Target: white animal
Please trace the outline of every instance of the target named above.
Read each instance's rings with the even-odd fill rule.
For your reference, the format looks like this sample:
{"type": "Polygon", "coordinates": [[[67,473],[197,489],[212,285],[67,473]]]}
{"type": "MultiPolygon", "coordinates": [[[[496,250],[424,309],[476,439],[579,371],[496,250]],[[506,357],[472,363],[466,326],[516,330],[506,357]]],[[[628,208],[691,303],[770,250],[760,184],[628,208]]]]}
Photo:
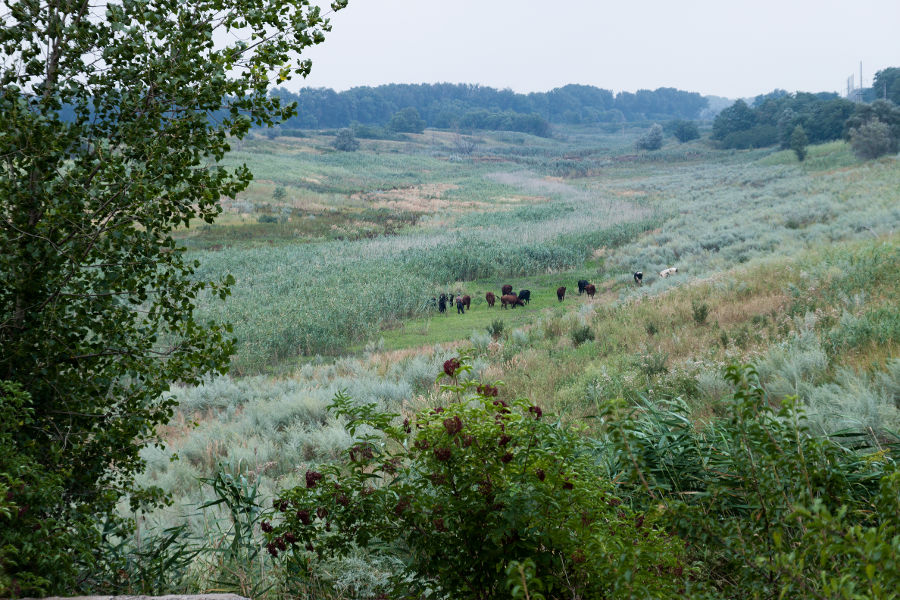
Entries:
{"type": "Polygon", "coordinates": [[[677,273],[678,270],[677,267],[672,267],[665,269],[658,274],[662,278],[666,278],[670,275],[677,273]]]}

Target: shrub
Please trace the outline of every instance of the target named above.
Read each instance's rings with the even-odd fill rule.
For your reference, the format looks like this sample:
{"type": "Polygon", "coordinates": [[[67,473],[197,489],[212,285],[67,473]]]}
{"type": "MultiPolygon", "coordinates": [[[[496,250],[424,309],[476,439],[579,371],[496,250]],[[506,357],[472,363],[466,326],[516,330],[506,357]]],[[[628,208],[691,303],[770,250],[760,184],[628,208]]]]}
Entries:
{"type": "Polygon", "coordinates": [[[851,129],[849,133],[851,146],[857,157],[863,160],[874,159],[889,153],[892,149],[893,143],[890,126],[877,119],[873,119],[857,128],[851,129]]]}
{"type": "Polygon", "coordinates": [[[699,432],[677,402],[662,406],[646,403],[624,413],[622,402],[608,404],[602,415],[607,426],[604,439],[607,455],[614,458],[610,476],[633,488],[636,505],[665,503],[670,524],[709,568],[708,577],[719,593],[708,597],[892,598],[900,583],[900,511],[898,505],[900,476],[885,451],[866,456],[810,433],[803,414],[790,398],[774,407],[769,403],[752,367],[728,366],[725,377],[735,390],[727,400],[723,416],[699,432]]]}
{"type": "Polygon", "coordinates": [[[645,135],[638,139],[636,143],[636,148],[640,150],[657,150],[662,147],[663,139],[663,131],[662,126],[658,124],[654,124],[645,135]]]}
{"type": "Polygon", "coordinates": [[[595,339],[595,335],[590,326],[585,325],[583,326],[579,326],[574,328],[571,333],[571,338],[574,345],[578,346],[587,341],[592,341],[595,339]]]}
{"type": "Polygon", "coordinates": [[[361,144],[359,142],[354,136],[353,132],[348,128],[339,130],[332,144],[334,148],[340,151],[352,152],[357,150],[361,144]]]}
{"type": "Polygon", "coordinates": [[[487,326],[487,332],[491,335],[494,340],[499,339],[502,335],[504,331],[505,327],[503,320],[499,319],[494,319],[491,324],[487,326]]]}
{"type": "Polygon", "coordinates": [[[658,352],[650,352],[639,356],[636,361],[636,366],[645,374],[648,379],[660,374],[668,373],[668,368],[666,364],[668,360],[668,356],[666,353],[657,351],[658,352]]]}
{"type": "Polygon", "coordinates": [[[694,301],[692,301],[692,317],[696,325],[703,325],[706,323],[709,312],[709,306],[705,303],[694,301]]]}
{"type": "Polygon", "coordinates": [[[790,149],[794,151],[799,161],[801,162],[805,159],[807,152],[808,138],[802,126],[798,124],[794,129],[789,139],[790,149]]]}
{"type": "Polygon", "coordinates": [[[655,527],[656,510],[635,513],[617,496],[610,481],[604,477],[591,448],[581,436],[544,417],[540,408],[520,399],[509,404],[496,398],[496,386],[456,381],[469,367],[454,358],[444,364],[445,375],[452,383],[442,387],[455,399],[447,406],[421,412],[411,421],[395,424],[397,415],[385,414],[370,406],[361,406],[339,393],[331,408],[344,419],[356,441],[340,464],[306,472],[306,485],[284,491],[275,502],[277,524],[264,523],[270,553],[283,559],[289,572],[300,579],[320,561],[347,555],[356,548],[376,547],[402,557],[407,570],[391,580],[392,597],[417,597],[430,589],[433,595],[464,599],[508,598],[506,570],[515,571],[515,562],[529,565],[549,597],[672,597],[683,586],[688,573],[681,560],[684,552],[679,540],[655,527]]]}
{"type": "Polygon", "coordinates": [[[272,223],[276,223],[280,220],[276,216],[272,215],[267,215],[259,215],[257,219],[258,223],[265,224],[272,223]]]}
{"type": "Polygon", "coordinates": [[[692,140],[699,139],[700,135],[698,127],[693,121],[677,120],[672,125],[672,130],[673,134],[679,142],[684,143],[692,140]]]}

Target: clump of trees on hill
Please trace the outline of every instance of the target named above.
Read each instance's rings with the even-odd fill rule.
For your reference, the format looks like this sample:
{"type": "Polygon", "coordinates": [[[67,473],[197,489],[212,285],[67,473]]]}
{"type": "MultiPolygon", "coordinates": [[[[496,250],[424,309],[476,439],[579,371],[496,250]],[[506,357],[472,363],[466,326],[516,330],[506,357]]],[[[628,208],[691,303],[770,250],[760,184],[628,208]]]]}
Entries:
{"type": "MultiPolygon", "coordinates": [[[[890,100],[878,99],[870,103],[855,103],[830,93],[811,94],[807,93],[788,94],[782,90],[755,98],[752,106],[741,100],[720,112],[714,121],[711,138],[722,148],[758,148],[778,145],[783,149],[794,149],[800,161],[804,159],[806,145],[841,139],[849,140],[859,158],[867,159],[897,152],[900,141],[900,107],[890,100]]],[[[897,69],[887,69],[878,73],[876,83],[882,82],[884,90],[900,86],[892,76],[897,69]]]]}
{"type": "Polygon", "coordinates": [[[857,105],[832,93],[804,93],[790,94],[779,89],[769,94],[757,97],[751,106],[741,99],[718,114],[713,123],[712,137],[722,148],[757,148],[778,145],[784,149],[790,148],[790,138],[797,125],[802,126],[810,143],[814,144],[839,139],[844,135],[844,123],[855,111],[857,105]]]}

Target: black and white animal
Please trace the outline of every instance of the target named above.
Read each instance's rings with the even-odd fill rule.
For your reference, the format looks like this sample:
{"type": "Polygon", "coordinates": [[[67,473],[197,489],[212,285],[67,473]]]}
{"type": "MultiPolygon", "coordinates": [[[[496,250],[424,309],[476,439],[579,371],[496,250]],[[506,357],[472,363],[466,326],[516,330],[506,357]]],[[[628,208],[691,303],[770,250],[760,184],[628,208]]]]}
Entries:
{"type": "Polygon", "coordinates": [[[642,285],[643,273],[642,271],[636,271],[638,272],[634,272],[633,277],[635,283],[639,285],[642,285]]]}
{"type": "Polygon", "coordinates": [[[666,278],[671,275],[675,274],[678,270],[677,267],[672,267],[665,269],[658,274],[662,278],[666,278]]]}
{"type": "Polygon", "coordinates": [[[590,283],[586,280],[582,280],[577,281],[579,295],[583,294],[585,291],[586,286],[590,283]]]}
{"type": "Polygon", "coordinates": [[[530,290],[524,289],[518,293],[518,298],[525,303],[530,303],[530,290]]]}

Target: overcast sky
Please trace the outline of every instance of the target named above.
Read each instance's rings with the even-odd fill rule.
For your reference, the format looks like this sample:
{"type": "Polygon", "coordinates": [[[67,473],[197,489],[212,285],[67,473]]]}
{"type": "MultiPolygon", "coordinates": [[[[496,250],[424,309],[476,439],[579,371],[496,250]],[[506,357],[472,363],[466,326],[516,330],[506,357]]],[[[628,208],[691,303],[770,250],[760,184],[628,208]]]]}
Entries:
{"type": "Polygon", "coordinates": [[[542,0],[350,0],[349,6],[332,17],[333,30],[324,44],[304,54],[313,60],[312,74],[304,81],[292,81],[289,87],[329,87],[341,91],[355,86],[394,83],[474,83],[521,92],[545,91],[571,83],[594,85],[617,92],[669,87],[732,98],[753,96],[779,88],[791,91],[845,91],[847,76],[854,74],[858,85],[861,60],[865,85],[870,86],[875,70],[900,65],[900,0],[542,0]]]}

